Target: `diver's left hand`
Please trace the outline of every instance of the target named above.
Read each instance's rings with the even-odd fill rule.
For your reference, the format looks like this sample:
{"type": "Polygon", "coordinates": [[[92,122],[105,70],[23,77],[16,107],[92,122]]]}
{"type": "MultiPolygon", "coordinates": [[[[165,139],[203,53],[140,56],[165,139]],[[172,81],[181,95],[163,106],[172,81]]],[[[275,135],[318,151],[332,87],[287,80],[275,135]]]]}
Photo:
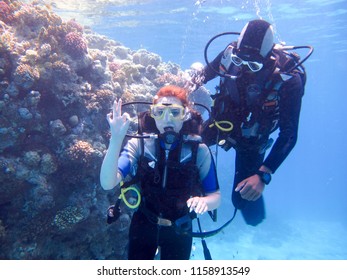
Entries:
{"type": "Polygon", "coordinates": [[[193,197],[187,200],[187,205],[189,209],[189,212],[195,211],[197,215],[198,214],[202,214],[208,211],[208,206],[205,197],[201,197],[195,196],[197,197],[193,197]]]}
{"type": "Polygon", "coordinates": [[[255,174],[245,179],[239,183],[235,189],[236,192],[239,192],[242,198],[249,201],[255,201],[260,198],[261,195],[264,190],[265,186],[264,182],[262,182],[259,176],[255,174]]]}

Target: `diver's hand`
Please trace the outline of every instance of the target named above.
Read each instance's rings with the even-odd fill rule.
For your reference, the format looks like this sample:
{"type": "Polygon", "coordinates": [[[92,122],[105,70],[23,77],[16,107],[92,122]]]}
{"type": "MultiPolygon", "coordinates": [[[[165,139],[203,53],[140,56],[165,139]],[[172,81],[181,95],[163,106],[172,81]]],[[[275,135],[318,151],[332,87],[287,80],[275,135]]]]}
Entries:
{"type": "Polygon", "coordinates": [[[188,93],[189,94],[193,92],[203,85],[204,79],[205,81],[205,76],[201,73],[197,73],[193,75],[187,81],[184,86],[188,93]]]}
{"type": "Polygon", "coordinates": [[[253,175],[249,177],[240,182],[235,189],[236,192],[239,192],[242,198],[249,201],[254,201],[260,198],[265,187],[265,184],[263,183],[258,175],[253,175]]]}
{"type": "Polygon", "coordinates": [[[114,100],[114,102],[111,113],[107,114],[107,120],[109,124],[111,132],[111,136],[116,138],[119,139],[123,140],[126,134],[130,124],[129,115],[130,114],[125,113],[122,115],[121,113],[122,101],[121,98],[118,102],[114,100]]]}
{"type": "Polygon", "coordinates": [[[189,212],[195,211],[198,214],[202,214],[208,211],[208,207],[206,199],[206,197],[193,197],[187,200],[187,205],[189,209],[189,212]]]}

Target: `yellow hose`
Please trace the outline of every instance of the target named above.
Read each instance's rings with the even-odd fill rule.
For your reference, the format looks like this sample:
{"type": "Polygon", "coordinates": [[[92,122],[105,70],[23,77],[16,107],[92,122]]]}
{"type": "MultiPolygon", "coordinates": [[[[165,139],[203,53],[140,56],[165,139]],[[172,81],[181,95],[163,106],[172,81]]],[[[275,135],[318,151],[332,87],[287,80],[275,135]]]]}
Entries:
{"type": "Polygon", "coordinates": [[[121,188],[121,192],[119,198],[121,198],[125,204],[125,205],[131,209],[135,209],[136,208],[140,205],[141,201],[141,196],[140,192],[136,187],[132,186],[125,188],[121,188]],[[137,200],[136,204],[131,204],[127,199],[125,196],[125,194],[129,191],[133,191],[135,192],[137,196],[137,200]]]}
{"type": "Polygon", "coordinates": [[[209,127],[213,127],[214,125],[219,129],[224,132],[229,132],[233,129],[233,125],[232,122],[228,121],[214,121],[213,123],[209,125],[209,127]],[[225,126],[227,127],[222,127],[225,126]]]}

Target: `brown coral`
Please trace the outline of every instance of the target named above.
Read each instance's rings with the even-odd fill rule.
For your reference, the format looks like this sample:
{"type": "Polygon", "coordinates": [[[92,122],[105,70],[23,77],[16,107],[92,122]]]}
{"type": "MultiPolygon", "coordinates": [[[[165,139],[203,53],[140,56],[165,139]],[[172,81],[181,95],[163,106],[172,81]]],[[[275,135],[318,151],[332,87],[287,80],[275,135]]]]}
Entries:
{"type": "Polygon", "coordinates": [[[64,81],[68,81],[70,76],[72,75],[72,71],[69,65],[61,61],[57,61],[52,64],[52,68],[54,72],[54,76],[56,76],[57,80],[64,81]]]}
{"type": "Polygon", "coordinates": [[[122,94],[121,98],[124,103],[131,102],[135,101],[135,94],[132,92],[128,90],[127,90],[122,94]]]}
{"type": "Polygon", "coordinates": [[[0,21],[0,26],[2,29],[0,33],[0,51],[1,53],[13,50],[15,45],[15,40],[13,34],[7,28],[5,24],[5,26],[1,26],[1,22],[0,21]]]}
{"type": "Polygon", "coordinates": [[[62,23],[62,21],[60,17],[53,13],[45,6],[35,5],[35,3],[27,4],[19,2],[20,5],[14,13],[15,19],[22,29],[21,31],[26,31],[25,26],[29,28],[32,31],[37,32],[43,27],[47,27],[51,25],[58,25],[62,23]]]}
{"type": "Polygon", "coordinates": [[[19,86],[25,89],[28,89],[32,87],[34,83],[38,80],[40,76],[39,72],[36,68],[31,66],[27,64],[20,64],[16,69],[14,73],[14,82],[19,86]]]}
{"type": "Polygon", "coordinates": [[[89,111],[96,111],[97,113],[101,110],[106,110],[110,108],[112,104],[112,102],[115,98],[115,94],[111,90],[105,89],[100,89],[95,92],[95,93],[91,95],[90,99],[86,105],[89,111]]]}
{"type": "Polygon", "coordinates": [[[73,162],[78,163],[82,163],[87,164],[93,161],[93,159],[95,151],[91,144],[88,142],[81,140],[79,140],[72,145],[67,149],[66,154],[67,158],[73,162]]]}

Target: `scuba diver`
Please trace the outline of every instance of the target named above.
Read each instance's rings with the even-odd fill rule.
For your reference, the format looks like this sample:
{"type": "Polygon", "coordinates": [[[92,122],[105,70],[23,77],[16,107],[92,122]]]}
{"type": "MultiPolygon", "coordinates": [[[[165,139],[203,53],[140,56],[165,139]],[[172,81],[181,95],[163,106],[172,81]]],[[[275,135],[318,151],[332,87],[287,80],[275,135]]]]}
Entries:
{"type": "Polygon", "coordinates": [[[309,46],[288,47],[274,43],[272,26],[266,21],[257,19],[249,22],[243,28],[241,33],[233,32],[227,32],[213,37],[205,47],[205,59],[207,64],[199,75],[192,77],[191,83],[199,87],[220,75],[220,82],[215,95],[211,96],[213,100],[212,113],[210,120],[204,124],[202,135],[203,141],[209,146],[217,144],[227,151],[231,148],[236,150],[235,169],[232,198],[235,208],[240,209],[246,223],[255,226],[262,222],[265,217],[265,208],[263,196],[264,186],[269,184],[272,176],[289,154],[297,142],[299,118],[306,79],[305,69],[302,64],[312,53],[313,48],[309,46]],[[211,42],[218,37],[231,34],[239,35],[237,41],[231,43],[210,63],[207,58],[207,49],[211,42]],[[311,49],[305,59],[301,60],[297,53],[291,51],[300,48],[306,48],[311,49]],[[279,128],[279,132],[276,142],[269,136],[279,128]],[[266,157],[264,152],[272,146],[266,157]]]}
{"type": "Polygon", "coordinates": [[[130,124],[129,115],[122,112],[122,101],[114,101],[113,110],[107,117],[111,132],[111,136],[109,146],[101,167],[100,182],[103,189],[110,190],[117,186],[128,176],[133,177],[137,176],[140,183],[141,202],[133,216],[129,231],[129,238],[128,259],[147,260],[154,259],[158,248],[160,248],[160,258],[167,260],[186,260],[190,258],[193,237],[188,234],[183,234],[179,230],[180,224],[184,225],[184,231],[192,232],[192,214],[201,214],[216,209],[220,203],[220,192],[214,162],[209,148],[201,142],[200,134],[202,119],[200,114],[191,109],[187,100],[187,93],[185,89],[170,85],[162,88],[158,91],[149,110],[140,114],[139,123],[139,132],[143,136],[130,138],[122,149],[122,143],[126,135],[130,124]]]}

